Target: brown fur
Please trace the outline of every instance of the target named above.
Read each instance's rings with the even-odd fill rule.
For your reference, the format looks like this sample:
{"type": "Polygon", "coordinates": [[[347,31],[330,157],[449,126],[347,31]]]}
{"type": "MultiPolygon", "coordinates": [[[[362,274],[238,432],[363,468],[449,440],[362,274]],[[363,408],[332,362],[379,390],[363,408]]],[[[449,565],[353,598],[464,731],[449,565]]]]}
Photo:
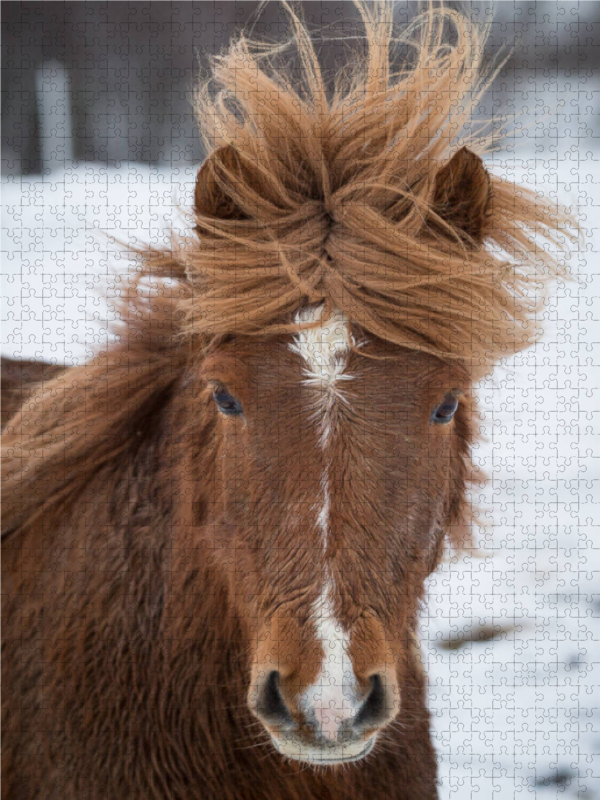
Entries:
{"type": "Polygon", "coordinates": [[[49,380],[57,374],[62,371],[63,367],[33,360],[18,361],[7,357],[0,358],[1,374],[1,426],[3,427],[22,405],[30,394],[34,392],[38,384],[49,380]]]}
{"type": "MultiPolygon", "coordinates": [[[[440,559],[444,531],[459,541],[468,512],[464,489],[471,476],[472,384],[501,354],[522,348],[538,334],[526,325],[538,303],[524,287],[537,269],[530,238],[535,230],[553,238],[560,222],[544,202],[488,175],[479,157],[433,134],[447,129],[451,107],[472,90],[480,39],[467,21],[452,11],[430,12],[405,37],[417,39],[418,60],[391,76],[385,43],[391,34],[389,7],[363,5],[369,62],[328,100],[305,29],[292,14],[293,33],[305,67],[305,84],[300,98],[282,73],[265,72],[243,38],[216,65],[216,80],[237,92],[241,110],[234,119],[222,97],[202,96],[201,118],[214,124],[215,149],[198,176],[196,206],[199,237],[179,243],[173,252],[151,253],[124,306],[121,343],[43,384],[7,424],[4,437],[3,529],[12,532],[3,546],[3,798],[264,800],[383,798],[430,800],[435,797],[435,758],[429,735],[422,669],[415,645],[416,616],[425,578],[440,559]],[[282,693],[294,716],[296,693],[315,679],[322,654],[309,619],[327,570],[335,584],[335,615],[352,633],[350,656],[362,687],[375,670],[393,675],[401,701],[397,720],[383,728],[371,755],[349,766],[316,768],[282,758],[249,710],[259,673],[273,663],[282,675],[282,693]],[[303,385],[300,359],[289,349],[294,310],[319,300],[346,312],[356,341],[368,343],[350,354],[345,399],[331,399],[333,433],[326,454],[320,451],[314,417],[326,390],[303,385]],[[325,552],[313,511],[324,457],[332,471],[331,526],[325,552]],[[429,412],[452,387],[464,391],[456,418],[448,427],[429,425],[429,412]],[[222,417],[211,398],[215,384],[224,384],[243,404],[245,418],[222,417]],[[460,40],[449,56],[437,51],[442,29],[439,15],[456,26],[460,40]],[[510,268],[480,247],[484,241],[500,243],[521,261],[510,268]],[[421,122],[426,87],[438,93],[428,124],[421,122]],[[157,271],[176,280],[156,287],[157,271]]],[[[550,278],[557,261],[543,253],[550,278]]]]}
{"type": "MultiPolygon", "coordinates": [[[[29,477],[6,471],[4,514],[23,523],[18,537],[10,537],[3,548],[4,642],[4,697],[3,797],[278,798],[394,796],[395,786],[404,787],[398,797],[431,798],[435,763],[428,737],[422,678],[409,648],[400,671],[403,687],[402,722],[366,762],[341,769],[317,769],[286,761],[270,749],[245,706],[250,664],[246,656],[251,631],[230,598],[231,579],[222,561],[231,555],[228,542],[205,537],[215,503],[215,412],[199,392],[198,379],[189,370],[176,337],[162,352],[153,347],[154,329],[168,330],[169,309],[153,308],[148,327],[124,346],[59,376],[38,395],[37,419],[47,433],[39,436],[14,435],[33,415],[27,407],[8,424],[6,452],[20,444],[46,450],[38,471],[33,450],[28,453],[29,477]]],[[[243,559],[230,566],[243,569],[243,559]]]]}

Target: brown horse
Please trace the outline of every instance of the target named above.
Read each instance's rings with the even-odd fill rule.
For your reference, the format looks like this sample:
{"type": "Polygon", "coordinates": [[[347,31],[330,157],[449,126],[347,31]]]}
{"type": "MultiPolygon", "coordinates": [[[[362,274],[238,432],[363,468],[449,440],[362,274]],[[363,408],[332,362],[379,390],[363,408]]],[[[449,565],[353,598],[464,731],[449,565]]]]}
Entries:
{"type": "Polygon", "coordinates": [[[466,537],[474,404],[470,388],[503,356],[524,348],[540,335],[534,320],[546,287],[561,269],[558,257],[567,215],[538,196],[488,174],[480,157],[491,137],[472,126],[471,108],[492,76],[481,71],[484,35],[455,11],[431,8],[395,37],[389,5],[360,5],[366,35],[329,92],[307,30],[294,12],[289,15],[300,68],[285,72],[280,55],[241,37],[214,63],[215,92],[205,87],[198,95],[199,118],[212,150],[199,173],[195,193],[195,232],[163,252],[147,251],[124,299],[119,342],[82,367],[69,368],[33,389],[18,389],[24,404],[4,429],[3,794],[4,798],[265,800],[436,797],[436,772],[416,636],[416,617],[425,579],[441,558],[445,533],[458,545],[466,537]],[[399,64],[396,46],[409,55],[399,64]]]}

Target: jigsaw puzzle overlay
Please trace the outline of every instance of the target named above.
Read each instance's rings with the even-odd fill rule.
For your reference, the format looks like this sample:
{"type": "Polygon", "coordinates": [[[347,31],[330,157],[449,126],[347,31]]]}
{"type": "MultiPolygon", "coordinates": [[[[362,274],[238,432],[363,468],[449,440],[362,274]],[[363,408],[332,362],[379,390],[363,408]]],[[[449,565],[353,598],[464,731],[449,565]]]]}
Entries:
{"type": "MultiPolygon", "coordinates": [[[[477,387],[482,439],[476,446],[473,459],[490,480],[473,488],[471,502],[482,509],[476,549],[459,555],[451,550],[428,580],[420,632],[441,798],[600,798],[600,311],[600,56],[591,64],[589,43],[600,41],[598,3],[536,3],[498,3],[489,47],[515,52],[481,102],[481,116],[500,120],[506,136],[485,162],[491,172],[567,205],[578,217],[586,240],[568,263],[574,280],[562,281],[542,313],[547,332],[541,343],[505,361],[477,387]]],[[[198,56],[220,51],[255,4],[143,3],[95,4],[58,4],[3,3],[4,92],[2,207],[2,353],[12,358],[45,360],[54,364],[81,364],[110,339],[123,275],[134,263],[118,243],[166,245],[169,229],[187,233],[193,224],[190,209],[201,152],[189,103],[198,56]],[[26,47],[38,47],[40,59],[32,70],[26,47]],[[75,75],[80,69],[95,85],[89,93],[75,75]],[[47,34],[61,31],[53,49],[47,34]],[[153,94],[160,98],[160,113],[153,111],[153,94]],[[147,63],[134,57],[145,49],[147,63]]],[[[331,23],[348,11],[346,3],[305,3],[308,18],[331,23]]],[[[489,8],[473,3],[466,11],[482,22],[488,18],[489,8]]],[[[281,26],[276,15],[260,32],[277,37],[281,26]]],[[[411,4],[400,4],[398,15],[412,16],[411,4]]]]}

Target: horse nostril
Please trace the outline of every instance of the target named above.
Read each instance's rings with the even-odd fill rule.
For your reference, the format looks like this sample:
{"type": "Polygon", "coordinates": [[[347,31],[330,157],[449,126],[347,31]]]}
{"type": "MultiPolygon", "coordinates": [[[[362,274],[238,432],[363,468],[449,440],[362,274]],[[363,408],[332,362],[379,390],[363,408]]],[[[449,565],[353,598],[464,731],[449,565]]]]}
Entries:
{"type": "Polygon", "coordinates": [[[388,694],[381,676],[376,674],[370,677],[371,689],[363,704],[360,708],[353,722],[353,727],[358,728],[373,728],[381,726],[390,719],[393,704],[389,702],[388,694]]]}
{"type": "Polygon", "coordinates": [[[280,692],[279,685],[279,672],[273,670],[269,675],[259,691],[256,706],[256,713],[263,722],[281,727],[292,725],[293,721],[290,713],[280,692]]]}

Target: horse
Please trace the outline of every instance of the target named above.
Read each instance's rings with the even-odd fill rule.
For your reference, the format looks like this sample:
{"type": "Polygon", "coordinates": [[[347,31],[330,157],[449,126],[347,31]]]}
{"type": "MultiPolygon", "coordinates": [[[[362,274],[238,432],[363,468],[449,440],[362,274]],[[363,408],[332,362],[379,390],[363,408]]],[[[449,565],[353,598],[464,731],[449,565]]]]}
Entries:
{"type": "Polygon", "coordinates": [[[473,519],[468,487],[476,478],[470,454],[478,433],[475,385],[503,358],[526,348],[541,336],[539,312],[554,281],[564,273],[572,220],[565,209],[488,171],[483,158],[495,135],[471,114],[496,72],[484,62],[485,31],[456,10],[430,5],[398,32],[390,3],[357,3],[365,35],[349,43],[348,63],[331,83],[320,65],[315,43],[298,10],[287,8],[293,61],[282,43],[267,46],[241,33],[217,59],[194,100],[208,155],[197,174],[191,230],[164,247],[136,250],[138,267],[124,280],[115,339],[85,365],[18,373],[15,406],[3,435],[3,798],[267,800],[428,799],[437,797],[436,758],[430,732],[417,624],[426,578],[438,565],[446,545],[467,546],[473,519]]]}

